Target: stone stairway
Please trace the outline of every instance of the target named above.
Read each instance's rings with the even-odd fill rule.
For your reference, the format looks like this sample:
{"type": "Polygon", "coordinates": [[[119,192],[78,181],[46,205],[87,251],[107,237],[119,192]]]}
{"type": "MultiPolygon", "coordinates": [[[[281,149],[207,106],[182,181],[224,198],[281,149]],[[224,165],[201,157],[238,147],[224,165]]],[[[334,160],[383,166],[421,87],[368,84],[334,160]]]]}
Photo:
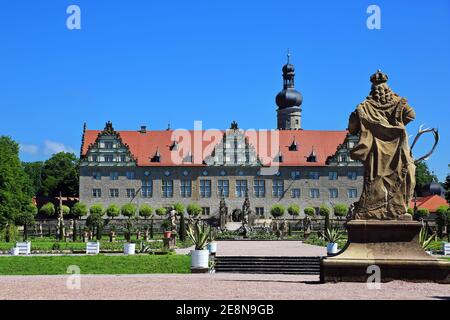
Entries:
{"type": "Polygon", "coordinates": [[[217,273],[242,273],[265,274],[294,274],[315,275],[319,275],[320,271],[320,257],[293,257],[285,256],[281,257],[271,256],[215,256],[215,269],[217,273]]]}

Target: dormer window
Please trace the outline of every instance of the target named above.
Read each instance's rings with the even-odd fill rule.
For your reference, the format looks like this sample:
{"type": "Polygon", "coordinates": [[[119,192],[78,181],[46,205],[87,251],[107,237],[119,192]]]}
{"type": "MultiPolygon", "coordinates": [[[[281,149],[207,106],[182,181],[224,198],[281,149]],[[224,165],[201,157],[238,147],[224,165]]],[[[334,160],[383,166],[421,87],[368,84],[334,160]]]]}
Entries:
{"type": "Polygon", "coordinates": [[[274,162],[277,162],[282,163],[283,161],[283,156],[281,152],[279,152],[276,157],[275,156],[274,162]]]}
{"type": "Polygon", "coordinates": [[[158,150],[157,150],[154,156],[151,158],[151,162],[158,163],[162,162],[161,161],[161,156],[158,150]]]}
{"type": "Polygon", "coordinates": [[[173,141],[172,145],[169,147],[171,151],[177,151],[178,149],[178,143],[175,141],[173,141]]]}
{"type": "Polygon", "coordinates": [[[317,157],[315,153],[314,148],[313,148],[311,153],[307,158],[307,162],[317,162],[317,157]]]}
{"type": "Polygon", "coordinates": [[[297,144],[295,138],[294,139],[292,143],[289,147],[289,151],[295,151],[299,150],[297,148],[297,144]]]}

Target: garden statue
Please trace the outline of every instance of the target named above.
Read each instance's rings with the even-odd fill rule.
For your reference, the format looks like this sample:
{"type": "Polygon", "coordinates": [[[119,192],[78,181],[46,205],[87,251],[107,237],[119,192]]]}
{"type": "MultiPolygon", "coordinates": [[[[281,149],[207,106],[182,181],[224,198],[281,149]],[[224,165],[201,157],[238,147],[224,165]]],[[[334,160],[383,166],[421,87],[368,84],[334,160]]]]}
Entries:
{"type": "Polygon", "coordinates": [[[320,279],[326,282],[348,281],[369,282],[371,274],[368,268],[376,265],[381,282],[396,280],[416,281],[430,281],[450,283],[450,264],[427,254],[419,243],[419,234],[423,224],[413,220],[407,210],[413,195],[415,184],[415,164],[431,155],[440,139],[437,129],[420,129],[411,146],[409,145],[406,125],[415,119],[415,112],[405,99],[393,92],[387,84],[388,76],[379,70],[369,78],[372,84],[370,95],[350,115],[348,127],[349,133],[361,136],[358,143],[349,153],[353,160],[362,162],[364,169],[364,178],[363,189],[359,200],[350,209],[350,216],[346,223],[348,241],[344,248],[337,255],[324,258],[321,262],[320,279]],[[433,133],[435,142],[431,150],[426,155],[414,160],[411,151],[421,135],[428,132],[433,133]]]}
{"type": "Polygon", "coordinates": [[[169,213],[169,219],[168,219],[170,223],[170,227],[171,231],[175,231],[176,229],[176,222],[177,212],[172,206],[172,208],[169,213]]]}
{"type": "Polygon", "coordinates": [[[226,224],[228,221],[228,211],[226,205],[225,200],[222,189],[221,192],[221,198],[219,206],[219,225],[221,229],[224,229],[226,224]]]}

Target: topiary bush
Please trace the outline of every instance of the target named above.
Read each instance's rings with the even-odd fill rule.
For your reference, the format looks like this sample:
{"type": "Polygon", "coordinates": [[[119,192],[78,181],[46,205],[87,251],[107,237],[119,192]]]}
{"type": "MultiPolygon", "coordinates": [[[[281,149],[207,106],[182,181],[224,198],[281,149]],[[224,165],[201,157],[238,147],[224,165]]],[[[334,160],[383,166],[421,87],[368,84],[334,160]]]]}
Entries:
{"type": "Polygon", "coordinates": [[[173,205],[173,209],[178,213],[176,214],[180,215],[184,214],[185,210],[185,208],[183,204],[181,203],[176,203],[173,205]]]}
{"type": "Polygon", "coordinates": [[[316,212],[316,210],[314,208],[310,207],[306,207],[304,210],[305,215],[308,216],[314,216],[316,212]]]}
{"type": "Polygon", "coordinates": [[[337,204],[333,207],[333,211],[335,216],[340,218],[341,217],[345,217],[347,214],[349,209],[347,205],[343,204],[337,204]]]}
{"type": "Polygon", "coordinates": [[[417,214],[420,218],[424,218],[428,216],[429,216],[430,213],[428,209],[424,208],[418,208],[416,214],[417,212],[417,214]]]}
{"type": "Polygon", "coordinates": [[[111,204],[106,210],[106,214],[109,218],[114,219],[114,218],[119,216],[121,211],[119,207],[115,204],[111,204]]]}
{"type": "Polygon", "coordinates": [[[124,204],[121,208],[121,214],[126,217],[131,218],[135,216],[136,214],[137,209],[136,205],[131,203],[126,203],[128,204],[124,204]]]}
{"type": "Polygon", "coordinates": [[[56,211],[55,207],[53,203],[49,202],[42,206],[39,212],[42,214],[49,216],[51,216],[55,215],[56,211]]]}
{"type": "Polygon", "coordinates": [[[186,210],[189,215],[192,216],[198,216],[202,212],[202,208],[197,204],[196,203],[192,203],[188,205],[186,210]]]}
{"type": "Polygon", "coordinates": [[[300,207],[296,204],[291,204],[287,209],[287,210],[289,214],[290,215],[294,217],[295,215],[295,217],[299,216],[300,212],[300,207]]]}
{"type": "Polygon", "coordinates": [[[103,205],[101,204],[95,204],[91,206],[89,210],[90,215],[102,216],[104,212],[103,205]]]}
{"type": "Polygon", "coordinates": [[[159,207],[161,208],[157,208],[155,211],[155,213],[159,216],[163,216],[167,213],[167,209],[163,207],[159,207]]]}
{"type": "Polygon", "coordinates": [[[78,202],[72,207],[71,212],[75,217],[79,218],[88,214],[86,213],[88,212],[86,204],[79,202],[78,202]]]}
{"type": "Polygon", "coordinates": [[[144,217],[142,218],[146,219],[151,217],[153,213],[153,209],[150,205],[146,204],[142,204],[139,210],[139,216],[144,217]]]}
{"type": "Polygon", "coordinates": [[[281,204],[277,204],[273,206],[272,207],[270,211],[271,215],[275,218],[279,218],[283,216],[285,212],[285,210],[284,206],[280,205],[281,204]]]}

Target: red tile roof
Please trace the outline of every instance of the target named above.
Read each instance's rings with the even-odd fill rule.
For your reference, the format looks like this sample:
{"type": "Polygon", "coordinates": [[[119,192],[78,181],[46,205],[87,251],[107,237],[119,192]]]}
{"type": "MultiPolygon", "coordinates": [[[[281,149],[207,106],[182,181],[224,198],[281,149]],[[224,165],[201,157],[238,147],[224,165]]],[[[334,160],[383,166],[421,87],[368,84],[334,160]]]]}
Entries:
{"type": "MultiPolygon", "coordinates": [[[[444,205],[448,205],[447,200],[438,195],[430,195],[432,196],[422,197],[418,197],[417,200],[417,207],[420,208],[425,208],[429,210],[431,212],[436,212],[436,211],[440,206],[444,205]]],[[[410,205],[411,208],[414,208],[414,200],[411,200],[410,205]]]]}
{"type": "MultiPolygon", "coordinates": [[[[150,130],[143,133],[136,131],[117,131],[120,135],[122,142],[128,145],[132,154],[137,160],[139,166],[150,166],[201,165],[206,156],[210,155],[217,144],[221,142],[225,131],[221,130],[190,131],[186,130],[150,130]],[[189,151],[193,157],[193,163],[181,163],[181,159],[186,156],[189,151]],[[150,161],[158,150],[162,158],[160,163],[150,161]],[[170,147],[175,139],[178,143],[178,151],[171,151],[170,147]],[[181,155],[173,158],[173,153],[181,155]],[[201,145],[201,149],[196,147],[201,145]]],[[[261,130],[249,130],[244,132],[249,142],[255,149],[263,165],[269,165],[280,151],[284,160],[279,166],[325,166],[328,157],[334,155],[339,145],[343,143],[348,131],[276,130],[271,131],[261,130]],[[313,149],[317,158],[317,162],[307,162],[306,159],[311,153],[313,149]],[[289,147],[295,139],[297,146],[297,151],[289,151],[289,147]]],[[[82,147],[82,156],[86,155],[90,144],[95,142],[101,130],[86,130],[84,143],[82,147]]]]}

